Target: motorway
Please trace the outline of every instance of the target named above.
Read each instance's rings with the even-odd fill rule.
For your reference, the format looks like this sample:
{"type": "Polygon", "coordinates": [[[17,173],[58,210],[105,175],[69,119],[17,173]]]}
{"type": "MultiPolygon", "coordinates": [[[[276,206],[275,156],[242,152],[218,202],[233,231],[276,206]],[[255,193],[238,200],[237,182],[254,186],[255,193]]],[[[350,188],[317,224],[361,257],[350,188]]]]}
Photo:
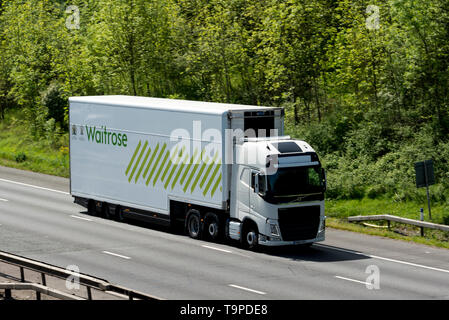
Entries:
{"type": "Polygon", "coordinates": [[[186,236],[169,232],[162,228],[139,224],[122,223],[87,215],[84,208],[74,204],[69,192],[69,180],[0,166],[0,250],[63,267],[77,265],[81,273],[88,274],[166,299],[414,299],[449,299],[449,250],[327,228],[325,242],[314,244],[310,249],[288,248],[258,252],[245,251],[232,244],[220,244],[194,240],[186,236]]]}

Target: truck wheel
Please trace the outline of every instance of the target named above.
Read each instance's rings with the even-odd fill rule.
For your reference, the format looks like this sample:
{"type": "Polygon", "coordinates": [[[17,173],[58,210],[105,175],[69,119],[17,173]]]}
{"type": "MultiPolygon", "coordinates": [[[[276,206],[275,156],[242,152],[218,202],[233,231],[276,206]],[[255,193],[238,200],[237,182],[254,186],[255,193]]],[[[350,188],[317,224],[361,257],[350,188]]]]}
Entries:
{"type": "Polygon", "coordinates": [[[243,247],[247,249],[252,250],[256,249],[258,246],[258,232],[257,227],[256,227],[252,225],[247,225],[244,229],[241,240],[243,247]]]}
{"type": "Polygon", "coordinates": [[[211,241],[217,241],[220,237],[221,232],[220,231],[220,225],[218,217],[215,213],[207,213],[205,219],[205,228],[204,228],[207,239],[211,241]]]}
{"type": "Polygon", "coordinates": [[[201,226],[200,213],[195,210],[191,210],[194,212],[192,212],[188,215],[186,227],[187,227],[187,231],[190,237],[194,239],[200,239],[201,237],[201,226]]]}

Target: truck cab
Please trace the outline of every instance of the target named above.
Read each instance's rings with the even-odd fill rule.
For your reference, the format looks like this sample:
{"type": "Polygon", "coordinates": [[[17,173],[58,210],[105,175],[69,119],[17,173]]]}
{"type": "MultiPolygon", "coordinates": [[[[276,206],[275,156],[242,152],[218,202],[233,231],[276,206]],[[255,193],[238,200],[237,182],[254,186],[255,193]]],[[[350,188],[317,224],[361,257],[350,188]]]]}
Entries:
{"type": "Polygon", "coordinates": [[[230,217],[228,235],[231,239],[239,240],[248,248],[253,248],[259,245],[273,246],[306,244],[324,240],[325,234],[324,196],[326,186],[325,174],[317,155],[311,146],[303,141],[291,139],[287,136],[266,138],[245,138],[235,145],[235,163],[232,171],[230,205],[230,217]]]}

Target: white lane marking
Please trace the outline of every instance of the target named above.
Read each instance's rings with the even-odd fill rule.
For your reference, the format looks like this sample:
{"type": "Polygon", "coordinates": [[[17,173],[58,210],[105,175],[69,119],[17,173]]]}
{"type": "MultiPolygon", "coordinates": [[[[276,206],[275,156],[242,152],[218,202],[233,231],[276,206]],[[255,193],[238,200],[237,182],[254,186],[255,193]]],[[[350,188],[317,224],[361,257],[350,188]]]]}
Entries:
{"type": "Polygon", "coordinates": [[[7,202],[9,201],[6,199],[5,199],[0,198],[0,201],[7,202]]]}
{"type": "Polygon", "coordinates": [[[255,293],[262,295],[264,295],[267,293],[260,291],[244,287],[232,284],[229,284],[230,287],[232,287],[243,290],[255,293]]]}
{"type": "Polygon", "coordinates": [[[354,282],[366,285],[371,285],[373,284],[369,283],[353,279],[343,277],[339,276],[336,276],[334,277],[340,279],[354,282]]]}
{"type": "Polygon", "coordinates": [[[237,255],[251,259],[253,259],[255,258],[248,255],[237,252],[232,251],[224,249],[214,247],[206,245],[200,245],[203,247],[210,249],[224,252],[229,253],[236,255],[237,255]]]}
{"type": "Polygon", "coordinates": [[[219,251],[228,253],[232,253],[232,251],[223,249],[210,246],[206,245],[202,245],[202,247],[210,249],[219,251]]]}
{"type": "Polygon", "coordinates": [[[107,251],[102,251],[103,253],[114,256],[119,257],[124,259],[128,259],[128,260],[132,258],[126,256],[114,253],[107,251]]]}
{"type": "Polygon", "coordinates": [[[91,219],[87,218],[74,215],[71,215],[72,218],[74,218],[87,221],[94,221],[91,219]]]}
{"type": "Polygon", "coordinates": [[[408,265],[412,266],[440,272],[449,273],[449,270],[433,267],[418,264],[405,261],[397,260],[394,259],[377,256],[355,251],[329,246],[318,244],[314,244],[317,246],[340,251],[353,254],[365,256],[375,259],[383,260],[396,263],[408,265]]]}
{"type": "Polygon", "coordinates": [[[32,185],[19,182],[9,180],[0,178],[0,181],[8,182],[11,183],[24,186],[30,187],[43,190],[50,191],[67,195],[70,195],[70,193],[61,191],[60,190],[56,190],[43,187],[32,185]]]}

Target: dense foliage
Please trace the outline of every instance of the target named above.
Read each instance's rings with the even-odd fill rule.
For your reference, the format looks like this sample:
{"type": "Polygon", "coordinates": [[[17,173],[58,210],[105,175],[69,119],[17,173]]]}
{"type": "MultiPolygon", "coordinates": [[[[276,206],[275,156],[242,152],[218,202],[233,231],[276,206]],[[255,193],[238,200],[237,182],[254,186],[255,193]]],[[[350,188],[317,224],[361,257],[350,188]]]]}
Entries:
{"type": "Polygon", "coordinates": [[[47,139],[52,133],[67,129],[67,97],[74,95],[126,94],[262,105],[284,106],[287,111],[287,131],[293,136],[304,139],[318,150],[329,173],[329,198],[349,198],[391,196],[396,200],[419,199],[425,194],[414,187],[414,162],[429,158],[434,159],[438,184],[432,190],[433,197],[440,201],[449,201],[449,138],[449,2],[445,0],[123,0],[114,1],[98,0],[22,0],[4,1],[0,2],[0,120],[7,108],[21,109],[36,139],[47,139]]]}

